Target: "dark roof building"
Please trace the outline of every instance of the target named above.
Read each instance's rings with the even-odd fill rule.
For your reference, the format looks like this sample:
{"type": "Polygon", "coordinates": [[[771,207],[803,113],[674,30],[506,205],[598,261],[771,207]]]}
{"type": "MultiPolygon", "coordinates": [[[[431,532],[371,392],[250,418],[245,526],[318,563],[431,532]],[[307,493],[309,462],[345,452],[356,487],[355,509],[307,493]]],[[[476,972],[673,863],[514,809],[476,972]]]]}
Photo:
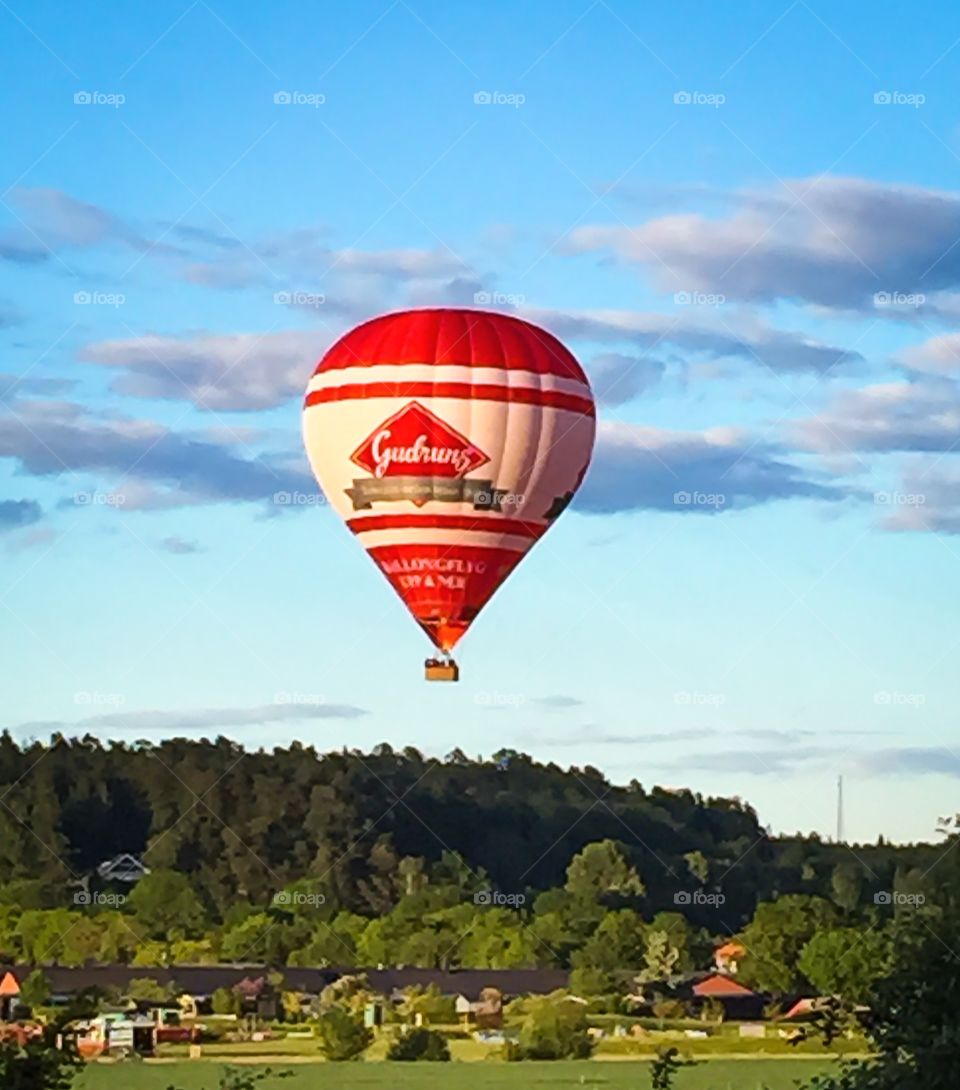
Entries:
{"type": "MultiPolygon", "coordinates": [[[[381,969],[357,969],[282,967],[276,969],[260,964],[153,967],[121,965],[93,965],[75,968],[56,966],[40,966],[49,983],[54,999],[61,999],[90,988],[126,992],[132,980],[149,978],[182,994],[208,997],[221,988],[251,987],[275,971],[283,976],[283,989],[315,996],[343,975],[365,975],[374,991],[389,998],[411,986],[436,986],[442,994],[478,999],[484,987],[496,988],[507,998],[525,994],[545,994],[568,985],[568,973],[563,970],[535,969],[498,970],[381,969]]],[[[11,967],[16,978],[25,979],[33,969],[32,965],[11,967]]]]}

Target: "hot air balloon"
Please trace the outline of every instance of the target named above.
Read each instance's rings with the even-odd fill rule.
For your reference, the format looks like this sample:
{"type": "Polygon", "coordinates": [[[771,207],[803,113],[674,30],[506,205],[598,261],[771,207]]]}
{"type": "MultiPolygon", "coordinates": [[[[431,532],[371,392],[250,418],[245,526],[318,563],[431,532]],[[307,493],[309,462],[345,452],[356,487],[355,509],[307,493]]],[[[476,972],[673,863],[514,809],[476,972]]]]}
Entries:
{"type": "Polygon", "coordinates": [[[304,440],[311,467],[328,499],[440,652],[426,662],[428,680],[457,680],[460,672],[450,653],[500,585],[570,502],[588,467],[595,434],[595,406],[587,378],[571,353],[550,333],[514,316],[462,308],[435,308],[388,313],[365,322],[338,340],[321,360],[308,384],[303,415],[304,440]]]}

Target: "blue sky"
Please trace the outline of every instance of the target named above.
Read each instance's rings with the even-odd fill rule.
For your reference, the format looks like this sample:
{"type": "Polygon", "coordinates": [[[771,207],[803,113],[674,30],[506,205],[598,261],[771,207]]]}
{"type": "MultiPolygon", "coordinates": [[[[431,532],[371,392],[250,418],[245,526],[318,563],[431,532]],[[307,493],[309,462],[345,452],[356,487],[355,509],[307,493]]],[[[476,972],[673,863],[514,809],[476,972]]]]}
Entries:
{"type": "Polygon", "coordinates": [[[956,803],[957,612],[960,584],[960,128],[955,110],[960,16],[939,6],[786,4],[649,8],[617,3],[263,5],[162,3],[94,16],[74,5],[14,2],[1,8],[4,136],[0,215],[0,536],[6,724],[22,739],[62,728],[121,738],[228,733],[254,746],[300,738],[322,748],[389,742],[489,754],[505,745],[628,778],[747,798],[776,830],[832,830],[836,775],[847,777],[847,831],[853,837],[926,838],[956,803]],[[401,305],[490,303],[553,328],[585,363],[602,404],[595,464],[577,504],[506,585],[461,646],[462,684],[425,687],[419,670],[426,642],[360,549],[322,504],[278,505],[278,491],[312,492],[299,440],[299,395],[317,359],[336,336],[364,317],[401,305]],[[716,503],[678,503],[681,492],[720,496],[716,503]]]}

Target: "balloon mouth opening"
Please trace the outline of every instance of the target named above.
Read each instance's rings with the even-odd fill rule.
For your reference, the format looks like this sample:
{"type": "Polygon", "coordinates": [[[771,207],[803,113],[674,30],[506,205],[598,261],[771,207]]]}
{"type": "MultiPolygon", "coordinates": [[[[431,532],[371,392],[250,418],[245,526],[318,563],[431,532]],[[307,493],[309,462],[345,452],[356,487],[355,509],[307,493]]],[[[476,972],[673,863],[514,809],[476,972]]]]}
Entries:
{"type": "Polygon", "coordinates": [[[469,621],[455,620],[437,618],[420,620],[420,624],[432,642],[444,657],[449,659],[452,651],[469,627],[469,621]]]}

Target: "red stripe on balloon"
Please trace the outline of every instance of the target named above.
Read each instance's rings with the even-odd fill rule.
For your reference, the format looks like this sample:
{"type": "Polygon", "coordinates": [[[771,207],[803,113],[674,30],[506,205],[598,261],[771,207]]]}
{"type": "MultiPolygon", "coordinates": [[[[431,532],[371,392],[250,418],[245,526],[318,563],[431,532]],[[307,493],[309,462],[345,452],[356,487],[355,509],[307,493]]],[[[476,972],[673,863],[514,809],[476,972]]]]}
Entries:
{"type": "Polygon", "coordinates": [[[426,364],[488,366],[569,377],[587,384],[587,379],[573,355],[557,338],[543,329],[517,317],[488,311],[462,308],[429,308],[381,315],[362,324],[338,340],[328,351],[318,365],[316,373],[351,367],[384,364],[426,364]]]}
{"type": "Polygon", "coordinates": [[[549,528],[549,523],[537,524],[517,519],[491,516],[395,514],[386,514],[355,518],[346,521],[349,529],[357,534],[369,531],[432,528],[508,534],[538,540],[549,528]]]}
{"type": "Polygon", "coordinates": [[[401,382],[375,382],[363,384],[351,384],[311,391],[306,395],[305,408],[316,404],[357,399],[401,397],[447,398],[474,400],[487,400],[526,404],[575,412],[592,417],[596,414],[593,402],[586,398],[557,391],[549,391],[526,387],[516,387],[463,383],[401,382]]]}

